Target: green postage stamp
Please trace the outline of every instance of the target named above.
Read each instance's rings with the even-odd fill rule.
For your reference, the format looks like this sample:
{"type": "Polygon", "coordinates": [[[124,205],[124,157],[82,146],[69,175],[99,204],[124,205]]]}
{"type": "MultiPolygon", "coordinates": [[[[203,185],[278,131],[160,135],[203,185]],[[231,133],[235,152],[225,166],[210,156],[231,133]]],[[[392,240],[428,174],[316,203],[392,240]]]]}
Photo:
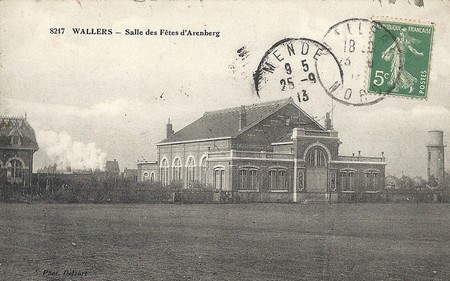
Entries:
{"type": "Polygon", "coordinates": [[[426,98],[428,90],[429,84],[430,62],[434,28],[433,24],[411,23],[402,21],[384,20],[374,20],[372,47],[372,55],[369,67],[368,80],[368,93],[409,97],[414,98],[426,98]]]}

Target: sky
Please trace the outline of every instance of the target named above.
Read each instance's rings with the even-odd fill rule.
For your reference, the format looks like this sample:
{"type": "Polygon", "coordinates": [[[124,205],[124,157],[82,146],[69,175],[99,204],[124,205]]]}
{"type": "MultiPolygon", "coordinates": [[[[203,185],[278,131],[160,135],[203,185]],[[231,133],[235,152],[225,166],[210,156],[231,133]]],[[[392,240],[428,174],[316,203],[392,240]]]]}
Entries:
{"type": "MultiPolygon", "coordinates": [[[[435,23],[433,40],[428,97],[425,101],[390,96],[375,104],[361,107],[349,106],[334,101],[319,88],[315,88],[310,101],[299,105],[319,121],[333,105],[333,124],[342,142],[339,153],[346,156],[361,151],[362,156],[386,156],[387,174],[426,177],[426,146],[429,130],[444,130],[444,144],[450,144],[450,70],[447,65],[450,57],[450,24],[448,20],[450,5],[449,1],[425,1],[424,7],[419,7],[406,0],[391,4],[387,1],[264,1],[172,1],[79,1],[0,1],[0,115],[27,115],[27,119],[36,131],[40,148],[35,154],[34,170],[53,163],[73,163],[81,167],[95,167],[105,160],[117,159],[121,168],[136,168],[137,159],[153,160],[156,156],[156,143],[165,138],[165,125],[169,117],[176,132],[208,111],[290,97],[287,93],[275,92],[257,97],[254,84],[253,75],[266,51],[277,42],[285,38],[308,38],[321,43],[330,26],[349,18],[369,18],[382,16],[435,23]],[[183,30],[220,32],[220,36],[140,35],[125,35],[125,29],[169,33],[183,30]],[[98,29],[112,29],[113,35],[73,35],[73,28],[98,29]],[[50,34],[50,28],[65,28],[64,34],[50,34]],[[240,57],[242,47],[245,51],[245,57],[240,57]]],[[[446,149],[446,169],[450,170],[450,149],[446,149]]],[[[361,76],[368,70],[362,66],[361,76]]]]}

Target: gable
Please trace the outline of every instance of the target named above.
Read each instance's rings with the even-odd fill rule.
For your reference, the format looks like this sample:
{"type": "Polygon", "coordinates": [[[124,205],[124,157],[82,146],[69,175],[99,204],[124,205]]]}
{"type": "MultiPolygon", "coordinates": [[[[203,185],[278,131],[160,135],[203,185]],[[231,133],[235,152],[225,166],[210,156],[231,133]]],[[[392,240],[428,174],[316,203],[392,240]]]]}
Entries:
{"type": "Polygon", "coordinates": [[[265,146],[269,149],[272,143],[277,141],[283,136],[292,134],[292,130],[297,127],[313,130],[326,130],[303,111],[298,108],[295,104],[287,104],[287,105],[279,109],[267,116],[251,127],[241,133],[236,137],[236,141],[234,147],[236,149],[246,149],[250,150],[257,149],[261,149],[265,146]]]}

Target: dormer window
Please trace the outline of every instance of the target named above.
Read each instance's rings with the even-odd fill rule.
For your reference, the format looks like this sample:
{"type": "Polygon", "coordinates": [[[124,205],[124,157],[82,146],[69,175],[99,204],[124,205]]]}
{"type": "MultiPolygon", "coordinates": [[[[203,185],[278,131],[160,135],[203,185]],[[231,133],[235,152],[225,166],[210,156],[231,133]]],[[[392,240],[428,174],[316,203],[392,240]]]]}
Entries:
{"type": "Polygon", "coordinates": [[[13,135],[9,138],[11,138],[10,143],[13,145],[20,145],[21,143],[21,139],[19,135],[13,135]]]}

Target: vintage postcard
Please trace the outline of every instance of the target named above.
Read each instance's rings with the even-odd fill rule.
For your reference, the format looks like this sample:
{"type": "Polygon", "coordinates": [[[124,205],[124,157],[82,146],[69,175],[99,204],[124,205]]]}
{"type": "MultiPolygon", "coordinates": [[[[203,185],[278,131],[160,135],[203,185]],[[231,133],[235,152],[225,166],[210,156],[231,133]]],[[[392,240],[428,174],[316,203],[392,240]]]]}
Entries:
{"type": "Polygon", "coordinates": [[[189,1],[52,1],[0,1],[0,280],[420,280],[450,280],[450,71],[447,65],[450,60],[450,1],[430,0],[189,1]]]}

